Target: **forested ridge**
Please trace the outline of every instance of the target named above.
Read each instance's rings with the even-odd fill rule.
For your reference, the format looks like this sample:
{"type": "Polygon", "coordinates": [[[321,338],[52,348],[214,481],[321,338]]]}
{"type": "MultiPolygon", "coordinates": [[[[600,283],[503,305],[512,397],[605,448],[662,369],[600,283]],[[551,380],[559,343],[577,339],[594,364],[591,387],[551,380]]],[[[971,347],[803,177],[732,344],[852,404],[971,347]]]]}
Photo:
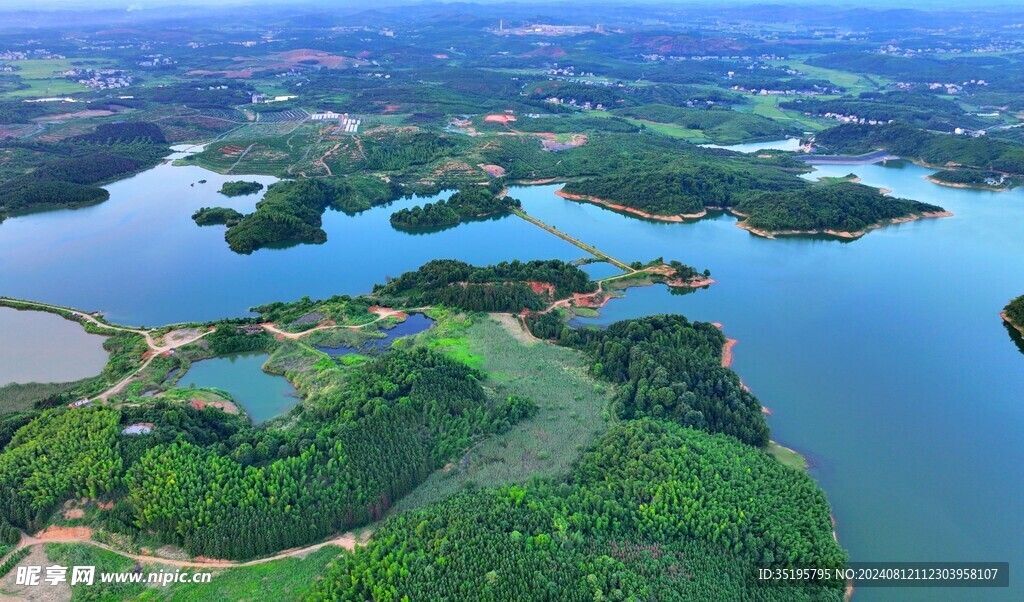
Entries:
{"type": "Polygon", "coordinates": [[[812,98],[791,100],[780,104],[782,108],[791,109],[815,115],[824,115],[828,113],[851,116],[861,119],[873,120],[885,123],[891,120],[900,122],[911,126],[940,131],[952,132],[957,127],[966,127],[975,126],[983,122],[977,118],[969,116],[961,107],[954,102],[930,93],[918,92],[890,91],[888,92],[865,92],[855,97],[843,97],[827,100],[821,100],[812,98]]]}
{"type": "Polygon", "coordinates": [[[749,197],[734,207],[736,211],[747,216],[743,225],[769,232],[792,231],[818,231],[827,230],[856,233],[888,220],[910,216],[942,212],[943,208],[930,204],[902,198],[891,198],[870,187],[850,182],[841,182],[830,184],[819,184],[801,191],[763,192],[749,197]]]}
{"type": "Polygon", "coordinates": [[[307,600],[615,600],[638,599],[675,600],[842,600],[842,583],[833,582],[793,587],[758,584],[754,576],[757,567],[842,567],[846,557],[832,537],[828,506],[821,491],[806,474],[785,467],[763,453],[724,435],[712,435],[660,421],[646,419],[617,424],[583,457],[567,484],[538,483],[460,495],[428,508],[399,515],[382,523],[368,545],[340,558],[307,600]]]}
{"type": "Polygon", "coordinates": [[[726,108],[687,108],[658,104],[648,104],[616,110],[616,114],[654,122],[678,125],[691,130],[698,130],[708,138],[718,143],[723,144],[762,139],[775,139],[801,135],[800,129],[756,114],[744,113],[726,108]]]}
{"type": "Polygon", "coordinates": [[[481,186],[461,190],[451,195],[448,199],[398,210],[390,216],[390,222],[394,227],[404,229],[433,228],[456,225],[461,222],[510,212],[522,205],[519,200],[506,196],[499,197],[494,190],[481,186]]]}
{"type": "Polygon", "coordinates": [[[759,191],[801,190],[807,187],[807,183],[789,174],[773,169],[724,164],[703,163],[666,171],[659,169],[594,177],[567,183],[563,189],[566,193],[589,196],[623,205],[655,215],[686,215],[699,214],[709,207],[728,207],[759,191]]]}

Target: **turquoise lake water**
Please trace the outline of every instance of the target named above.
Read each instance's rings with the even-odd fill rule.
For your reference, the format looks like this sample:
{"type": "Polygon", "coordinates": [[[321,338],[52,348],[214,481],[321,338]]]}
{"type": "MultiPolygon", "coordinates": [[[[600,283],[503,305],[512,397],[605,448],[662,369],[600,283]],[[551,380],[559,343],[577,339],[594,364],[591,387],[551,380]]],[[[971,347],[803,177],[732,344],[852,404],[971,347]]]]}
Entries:
{"type": "Polygon", "coordinates": [[[261,369],[268,356],[263,353],[241,353],[194,362],[176,386],[187,388],[193,384],[197,387],[210,387],[228,392],[254,422],[258,424],[282,414],[298,403],[299,399],[293,386],[282,376],[268,374],[261,369]]]}
{"type": "MultiPolygon", "coordinates": [[[[1020,467],[1024,458],[1024,398],[1020,386],[1024,357],[998,317],[1001,307],[1024,290],[1024,190],[1000,193],[939,187],[922,179],[929,171],[907,163],[886,166],[822,166],[813,176],[860,175],[866,184],[888,188],[903,196],[944,206],[957,216],[886,227],[850,243],[809,237],[764,240],[736,227],[734,217],[719,215],[690,224],[648,222],[554,196],[557,185],[512,189],[529,213],[625,262],[663,257],[710,269],[718,284],[689,295],[670,295],[664,287],[637,288],[606,306],[596,324],[664,311],[724,324],[725,334],[738,340],[733,367],[772,412],[773,438],[806,454],[833,507],[840,541],[856,561],[993,560],[1024,568],[1024,493],[1020,467]]],[[[472,223],[434,234],[413,236],[393,230],[387,221],[391,211],[423,201],[402,201],[352,217],[329,211],[323,219],[329,242],[236,255],[227,248],[221,227],[197,228],[189,217],[201,205],[251,206],[258,196],[230,200],[214,193],[224,178],[196,168],[165,165],[108,187],[112,200],[90,208],[11,218],[0,227],[0,293],[106,312],[111,321],[148,325],[242,315],[249,306],[270,301],[368,292],[373,284],[435,258],[452,257],[480,264],[512,259],[579,258],[582,251],[517,218],[472,223]],[[188,185],[205,177],[206,188],[188,185]]],[[[1024,600],[1024,588],[1014,585],[1011,590],[859,589],[855,600],[1024,600]]]]}

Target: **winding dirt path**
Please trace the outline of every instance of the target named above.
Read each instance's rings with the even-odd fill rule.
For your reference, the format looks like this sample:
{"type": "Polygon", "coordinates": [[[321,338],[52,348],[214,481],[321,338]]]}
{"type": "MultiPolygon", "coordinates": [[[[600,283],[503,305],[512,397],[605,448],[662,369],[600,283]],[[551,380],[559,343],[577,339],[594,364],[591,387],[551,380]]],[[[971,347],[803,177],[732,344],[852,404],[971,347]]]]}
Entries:
{"type": "Polygon", "coordinates": [[[431,309],[431,305],[403,310],[399,310],[387,308],[383,308],[379,311],[375,312],[379,317],[366,323],[353,325],[323,324],[307,330],[299,332],[291,332],[283,330],[273,323],[267,322],[260,324],[264,329],[273,334],[279,339],[285,339],[294,340],[303,338],[316,331],[336,329],[344,329],[357,330],[376,323],[387,318],[403,315],[414,312],[422,312],[431,309]]]}

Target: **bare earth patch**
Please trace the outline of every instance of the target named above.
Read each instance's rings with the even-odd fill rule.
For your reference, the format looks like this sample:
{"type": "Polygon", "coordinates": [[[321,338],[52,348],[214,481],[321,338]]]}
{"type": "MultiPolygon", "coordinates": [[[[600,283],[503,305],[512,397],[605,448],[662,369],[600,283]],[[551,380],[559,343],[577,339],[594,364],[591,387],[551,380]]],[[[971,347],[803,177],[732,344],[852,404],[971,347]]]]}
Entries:
{"type": "Polygon", "coordinates": [[[488,165],[482,164],[478,164],[478,166],[492,177],[497,178],[504,177],[507,171],[502,167],[497,165],[489,164],[488,165]]]}
{"type": "MultiPolygon", "coordinates": [[[[70,585],[65,582],[54,586],[41,580],[45,575],[45,569],[42,574],[40,584],[35,586],[21,585],[16,585],[17,568],[13,568],[10,572],[0,580],[0,600],[7,602],[21,601],[42,602],[64,602],[70,600],[72,594],[70,585]]],[[[35,546],[27,557],[16,566],[39,566],[44,567],[53,565],[52,561],[46,556],[43,546],[35,546]]]]}

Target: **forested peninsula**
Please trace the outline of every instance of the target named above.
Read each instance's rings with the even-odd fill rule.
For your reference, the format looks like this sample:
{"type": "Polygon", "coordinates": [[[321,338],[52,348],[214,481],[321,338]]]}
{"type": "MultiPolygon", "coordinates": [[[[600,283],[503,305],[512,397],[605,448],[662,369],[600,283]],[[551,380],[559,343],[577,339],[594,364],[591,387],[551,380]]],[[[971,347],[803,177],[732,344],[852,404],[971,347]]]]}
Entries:
{"type": "Polygon", "coordinates": [[[740,226],[758,235],[770,237],[780,234],[823,233],[846,238],[858,238],[873,228],[889,223],[950,215],[942,207],[910,200],[889,198],[874,188],[847,181],[824,181],[812,183],[768,166],[732,166],[727,164],[691,166],[669,173],[657,171],[634,174],[609,175],[569,182],[557,193],[564,198],[592,202],[617,210],[660,221],[681,221],[705,216],[709,210],[728,210],[741,217],[740,226]]]}
{"type": "Polygon", "coordinates": [[[406,306],[418,306],[432,304],[443,304],[473,311],[501,311],[542,310],[556,300],[569,297],[576,293],[591,293],[598,289],[583,270],[569,263],[558,260],[513,261],[480,268],[457,260],[432,260],[415,271],[405,273],[383,285],[376,285],[373,293],[387,303],[397,303],[406,306]]]}
{"type": "Polygon", "coordinates": [[[907,199],[887,197],[874,188],[849,181],[815,185],[800,191],[768,192],[752,195],[732,208],[732,212],[744,218],[738,225],[757,235],[768,237],[790,234],[824,234],[845,238],[859,238],[872,229],[890,223],[898,223],[933,217],[947,217],[953,215],[938,206],[907,199]]]}
{"type": "MultiPolygon", "coordinates": [[[[847,558],[833,537],[828,502],[810,476],[782,464],[763,450],[770,435],[760,404],[721,359],[726,340],[718,327],[669,314],[618,322],[603,330],[571,327],[551,303],[597,289],[581,269],[559,260],[504,263],[480,267],[441,259],[380,285],[371,296],[270,304],[256,309],[260,317],[193,325],[205,341],[183,345],[115,399],[126,403],[39,409],[13,422],[0,459],[0,523],[32,531],[43,528],[66,499],[86,497],[106,503],[88,523],[121,541],[173,543],[192,555],[243,560],[313,543],[332,534],[375,522],[370,542],[337,559],[311,595],[314,599],[455,598],[465,591],[482,600],[535,597],[538,586],[559,600],[590,600],[609,596],[646,598],[685,594],[700,598],[779,600],[842,600],[844,584],[836,580],[796,584],[765,584],[753,577],[757,567],[841,567],[847,558]],[[608,400],[607,422],[583,449],[568,475],[483,488],[468,487],[446,499],[384,519],[389,508],[438,470],[444,472],[479,442],[497,438],[545,418],[537,399],[503,393],[507,375],[487,373],[481,360],[525,343],[506,333],[501,343],[481,337],[471,324],[492,319],[479,311],[506,311],[520,316],[533,335],[578,354],[583,385],[574,395],[608,400]],[[254,349],[272,354],[267,364],[286,372],[304,399],[284,420],[257,427],[239,416],[187,403],[165,384],[167,373],[196,359],[254,349]],[[265,329],[271,327],[311,334],[337,323],[365,323],[383,302],[400,309],[429,302],[436,327],[397,348],[354,362],[327,356],[298,340],[278,340],[265,329]],[[152,435],[126,438],[121,429],[140,422],[151,425],[152,435]],[[145,389],[159,394],[139,403],[145,389]],[[611,386],[610,399],[598,393],[611,386]]],[[[679,262],[669,265],[677,276],[697,273],[679,262]]]]}

